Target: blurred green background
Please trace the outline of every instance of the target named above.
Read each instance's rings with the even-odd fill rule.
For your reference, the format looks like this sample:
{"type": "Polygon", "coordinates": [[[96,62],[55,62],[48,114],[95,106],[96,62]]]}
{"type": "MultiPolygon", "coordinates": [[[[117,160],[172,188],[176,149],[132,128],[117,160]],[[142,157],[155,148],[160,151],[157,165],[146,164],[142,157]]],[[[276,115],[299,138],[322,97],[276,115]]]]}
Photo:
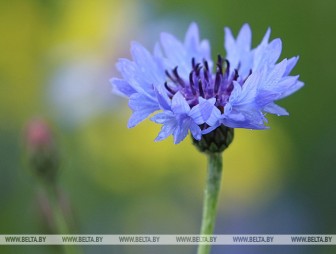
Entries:
{"type": "MultiPolygon", "coordinates": [[[[179,145],[173,145],[172,138],[157,144],[153,141],[161,127],[147,120],[132,130],[125,127],[130,113],[126,101],[111,94],[108,79],[117,74],[114,64],[119,57],[129,57],[129,41],[136,40],[152,49],[161,31],[169,31],[182,39],[190,22],[195,21],[199,24],[202,38],[210,39],[213,54],[223,53],[223,26],[230,26],[236,35],[243,22],[247,22],[252,26],[254,46],[259,43],[268,26],[272,28],[272,38],[280,37],[283,42],[282,58],[301,55],[295,71],[306,86],[296,94],[280,102],[290,113],[289,117],[269,117],[271,129],[267,131],[236,130],[234,142],[224,155],[224,171],[216,233],[295,234],[336,234],[336,184],[335,128],[336,120],[335,94],[336,20],[336,2],[331,0],[315,1],[288,0],[278,1],[261,0],[257,1],[229,0],[202,1],[188,0],[152,1],[80,0],[0,0],[0,234],[50,233],[41,212],[41,194],[36,180],[25,162],[23,139],[24,127],[32,118],[41,117],[51,124],[61,158],[60,187],[69,204],[74,221],[73,233],[84,234],[197,234],[200,226],[203,186],[205,176],[206,158],[196,151],[189,138],[179,145]]],[[[333,247],[288,247],[282,246],[264,247],[215,246],[212,253],[328,253],[335,253],[333,247]]],[[[88,247],[82,246],[83,253],[195,253],[196,246],[160,246],[156,247],[104,246],[88,247]]],[[[1,247],[0,253],[61,253],[61,248],[48,246],[26,247],[1,247]]]]}

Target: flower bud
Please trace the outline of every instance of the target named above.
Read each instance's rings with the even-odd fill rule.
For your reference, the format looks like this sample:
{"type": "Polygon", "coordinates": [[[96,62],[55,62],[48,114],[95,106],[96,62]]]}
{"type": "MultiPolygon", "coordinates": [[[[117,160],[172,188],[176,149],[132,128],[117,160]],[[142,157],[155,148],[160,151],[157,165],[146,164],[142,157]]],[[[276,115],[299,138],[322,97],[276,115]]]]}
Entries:
{"type": "Polygon", "coordinates": [[[50,182],[54,182],[58,171],[59,164],[58,155],[56,147],[54,143],[53,136],[51,130],[49,126],[44,120],[40,119],[35,119],[29,122],[25,130],[25,145],[27,152],[28,160],[30,165],[34,172],[37,176],[45,181],[50,182]]]}
{"type": "Polygon", "coordinates": [[[219,153],[224,151],[231,143],[233,139],[234,135],[234,129],[222,125],[207,134],[201,136],[203,137],[199,141],[193,138],[193,144],[197,147],[199,151],[206,153],[219,153]]]}

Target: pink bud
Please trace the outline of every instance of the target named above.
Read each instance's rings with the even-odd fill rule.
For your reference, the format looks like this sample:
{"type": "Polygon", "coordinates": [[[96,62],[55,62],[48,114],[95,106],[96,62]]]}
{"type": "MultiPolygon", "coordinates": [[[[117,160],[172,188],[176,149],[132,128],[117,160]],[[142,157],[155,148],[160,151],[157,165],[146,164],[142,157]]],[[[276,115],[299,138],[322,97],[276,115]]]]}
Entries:
{"type": "Polygon", "coordinates": [[[29,122],[26,128],[26,144],[28,149],[32,151],[51,148],[53,142],[52,141],[52,134],[49,126],[45,120],[41,119],[33,119],[33,120],[29,122]]]}
{"type": "Polygon", "coordinates": [[[59,166],[59,160],[57,148],[55,144],[51,129],[49,125],[45,120],[37,118],[30,121],[27,125],[25,129],[25,144],[27,153],[27,157],[30,165],[33,170],[38,177],[49,183],[54,182],[56,178],[59,166]]]}

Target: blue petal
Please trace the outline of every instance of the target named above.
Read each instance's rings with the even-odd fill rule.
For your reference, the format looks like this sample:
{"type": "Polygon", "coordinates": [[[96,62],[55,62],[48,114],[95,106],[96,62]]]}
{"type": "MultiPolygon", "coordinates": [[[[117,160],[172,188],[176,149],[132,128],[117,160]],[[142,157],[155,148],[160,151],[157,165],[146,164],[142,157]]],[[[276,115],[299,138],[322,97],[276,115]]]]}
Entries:
{"type": "Polygon", "coordinates": [[[209,127],[203,130],[202,129],[202,134],[204,135],[209,133],[216,129],[218,127],[222,124],[220,121],[217,121],[215,125],[209,127]]]}
{"type": "Polygon", "coordinates": [[[149,109],[142,109],[144,110],[134,111],[132,114],[128,122],[128,128],[132,128],[134,127],[148,117],[153,111],[152,111],[149,109]]]}
{"type": "Polygon", "coordinates": [[[269,70],[266,76],[266,79],[262,85],[262,88],[270,90],[274,89],[283,76],[286,70],[287,66],[287,59],[285,59],[278,64],[270,71],[269,70]]]}
{"type": "Polygon", "coordinates": [[[230,29],[225,28],[225,48],[227,52],[227,58],[230,62],[231,70],[234,71],[234,69],[239,69],[239,74],[240,78],[245,79],[248,75],[252,67],[253,61],[253,57],[251,49],[251,41],[252,37],[251,30],[248,24],[244,24],[241,29],[237,37],[237,40],[235,40],[232,34],[230,29]]]}
{"type": "Polygon", "coordinates": [[[190,110],[190,111],[188,115],[199,125],[203,124],[204,122],[205,124],[205,121],[199,108],[199,105],[195,106],[190,110]]]}
{"type": "Polygon", "coordinates": [[[132,42],[131,47],[131,52],[133,59],[137,66],[137,77],[145,82],[150,85],[161,84],[165,81],[165,75],[164,70],[160,69],[153,57],[149,52],[147,49],[146,49],[140,44],[136,42],[132,42]]]}
{"type": "Polygon", "coordinates": [[[173,112],[169,111],[163,111],[165,112],[158,113],[151,118],[151,120],[155,122],[155,123],[164,124],[167,122],[169,122],[173,119],[175,119],[175,116],[173,112]]]}
{"type": "Polygon", "coordinates": [[[260,81],[261,77],[260,73],[255,72],[251,74],[245,82],[242,87],[239,83],[235,81],[233,82],[234,88],[230,96],[229,101],[232,106],[236,106],[241,105],[250,104],[255,102],[257,96],[258,86],[260,85],[260,81]]]}
{"type": "Polygon", "coordinates": [[[288,60],[287,67],[285,72],[284,75],[285,76],[289,75],[290,73],[297,63],[299,59],[299,56],[295,56],[297,57],[293,57],[289,59],[288,60]]]}
{"type": "Polygon", "coordinates": [[[178,92],[173,96],[172,101],[172,105],[171,107],[174,113],[177,114],[188,114],[190,110],[190,107],[186,100],[180,92],[178,92]]]}
{"type": "Polygon", "coordinates": [[[233,84],[234,87],[230,95],[228,103],[230,103],[228,104],[234,103],[239,100],[239,97],[241,93],[241,86],[238,82],[234,81],[233,84]]]}
{"type": "Polygon", "coordinates": [[[267,50],[266,52],[269,54],[265,55],[264,59],[266,62],[264,63],[271,64],[275,64],[278,59],[279,59],[282,49],[282,43],[281,39],[277,38],[278,39],[275,39],[268,45],[267,50]]]}
{"type": "Polygon", "coordinates": [[[186,48],[187,49],[193,52],[197,52],[198,51],[199,43],[199,32],[197,24],[193,22],[189,27],[186,34],[184,43],[186,48]]]}
{"type": "Polygon", "coordinates": [[[289,113],[283,108],[279,106],[274,103],[270,103],[264,107],[263,110],[266,112],[280,116],[285,115],[289,115],[289,113]]]}
{"type": "MultiPolygon", "coordinates": [[[[121,58],[120,60],[119,58],[116,64],[116,67],[126,81],[130,82],[131,85],[134,85],[134,78],[136,71],[136,67],[135,63],[127,59],[125,59],[121,58]]],[[[136,81],[135,83],[137,84],[136,81]]]]}
{"type": "Polygon", "coordinates": [[[227,51],[232,48],[235,47],[235,41],[234,37],[230,28],[226,27],[224,29],[225,35],[224,42],[224,46],[227,51]]]}
{"type": "Polygon", "coordinates": [[[236,113],[232,113],[229,115],[223,115],[223,120],[220,122],[226,126],[233,128],[238,128],[259,129],[264,129],[268,128],[264,125],[265,119],[261,113],[262,112],[250,110],[252,111],[241,111],[236,113]]]}
{"type": "Polygon", "coordinates": [[[209,41],[205,39],[201,41],[199,48],[199,53],[200,55],[203,59],[199,59],[199,61],[204,59],[208,62],[210,70],[212,67],[211,52],[210,45],[209,41]]]}
{"type": "Polygon", "coordinates": [[[192,120],[188,117],[185,118],[180,120],[178,124],[178,125],[174,131],[173,135],[174,137],[174,143],[177,144],[184,140],[188,133],[190,125],[192,120]]]}
{"type": "Polygon", "coordinates": [[[206,123],[210,126],[212,126],[216,124],[221,115],[221,113],[219,109],[215,107],[213,107],[212,110],[210,117],[206,120],[206,123]]]}
{"type": "Polygon", "coordinates": [[[240,61],[240,53],[238,49],[237,50],[236,42],[234,38],[230,29],[229,28],[225,28],[225,49],[227,53],[227,55],[226,57],[230,63],[231,68],[232,70],[237,69],[238,65],[240,61]]]}
{"type": "Polygon", "coordinates": [[[156,141],[160,141],[167,138],[169,136],[174,132],[177,127],[177,122],[175,116],[170,112],[163,112],[165,113],[160,113],[154,116],[151,120],[158,123],[163,123],[163,125],[161,128],[161,130],[155,140],[156,141]]]}
{"type": "Polygon", "coordinates": [[[266,106],[268,104],[276,100],[280,97],[281,94],[274,91],[260,90],[259,92],[258,90],[258,95],[256,99],[256,104],[260,106],[260,108],[262,108],[266,106]]]}
{"type": "Polygon", "coordinates": [[[219,109],[214,105],[217,99],[213,98],[207,100],[201,97],[199,99],[199,104],[193,107],[189,113],[189,116],[199,125],[206,123],[211,126],[215,124],[218,120],[221,114],[220,113],[219,109]]]}
{"type": "Polygon", "coordinates": [[[304,86],[304,83],[302,81],[298,81],[294,83],[290,86],[289,86],[287,90],[283,90],[285,91],[282,93],[280,98],[278,99],[286,97],[290,95],[298,90],[304,86]]]}
{"type": "Polygon", "coordinates": [[[252,103],[254,102],[257,95],[257,91],[258,91],[260,85],[260,81],[261,77],[259,73],[252,73],[245,82],[242,87],[242,93],[240,99],[240,104],[247,104],[252,103]]]}
{"type": "Polygon", "coordinates": [[[202,62],[204,59],[208,61],[209,68],[211,69],[212,65],[211,57],[210,48],[209,42],[206,40],[200,41],[199,31],[198,27],[196,23],[191,23],[191,24],[188,29],[185,37],[184,46],[186,50],[187,54],[187,58],[185,60],[186,64],[189,65],[192,58],[195,58],[196,62],[202,62]]]}
{"type": "Polygon", "coordinates": [[[268,28],[260,44],[261,45],[266,45],[268,44],[271,32],[271,30],[272,29],[268,28]]]}
{"type": "Polygon", "coordinates": [[[135,63],[131,61],[128,59],[121,58],[117,60],[116,67],[123,77],[125,80],[130,79],[134,77],[134,73],[136,72],[136,67],[135,63]]]}
{"type": "Polygon", "coordinates": [[[200,125],[201,124],[205,123],[206,121],[210,116],[212,111],[212,107],[214,107],[214,104],[216,100],[215,98],[210,99],[209,101],[201,97],[199,97],[199,104],[193,107],[189,113],[189,116],[193,118],[196,123],[200,125]]]}
{"type": "MultiPolygon", "coordinates": [[[[273,87],[266,87],[269,93],[276,94],[278,94],[279,95],[275,98],[273,99],[276,100],[281,99],[291,94],[303,86],[297,85],[297,84],[299,76],[288,76],[281,78],[281,79],[278,83],[273,85],[273,87]]],[[[259,96],[263,96],[261,93],[259,96]]]]}
{"type": "Polygon", "coordinates": [[[262,44],[257,47],[254,52],[254,61],[252,71],[257,71],[261,70],[264,66],[273,66],[279,58],[281,53],[282,47],[282,43],[280,39],[274,39],[270,44],[266,45],[262,44]]]}
{"type": "Polygon", "coordinates": [[[171,135],[174,131],[176,129],[176,125],[177,125],[176,121],[172,121],[162,126],[161,130],[155,140],[157,143],[157,141],[161,141],[165,139],[171,135]]]}
{"type": "Polygon", "coordinates": [[[168,96],[166,88],[162,85],[159,85],[155,87],[156,96],[161,109],[166,110],[170,110],[171,108],[171,101],[168,96]]]}
{"type": "Polygon", "coordinates": [[[113,79],[110,79],[110,83],[112,84],[113,88],[113,92],[119,95],[130,97],[132,94],[136,93],[136,91],[129,83],[124,80],[119,79],[115,78],[111,78],[113,79]]]}
{"type": "Polygon", "coordinates": [[[152,88],[152,85],[145,82],[140,76],[139,78],[137,67],[135,63],[127,59],[119,59],[116,65],[117,68],[122,75],[125,81],[127,81],[133,88],[135,90],[140,93],[145,94],[149,96],[153,96],[154,92],[152,88]]]}
{"type": "Polygon", "coordinates": [[[157,42],[154,47],[154,53],[153,51],[154,57],[159,58],[164,58],[164,56],[162,50],[160,46],[160,43],[157,42]]]}
{"type": "Polygon", "coordinates": [[[129,106],[133,111],[133,113],[130,119],[129,118],[128,127],[130,128],[135,126],[139,123],[145,119],[152,113],[155,111],[160,109],[157,103],[157,102],[146,96],[142,94],[137,93],[130,96],[129,106]]]}
{"type": "Polygon", "coordinates": [[[196,140],[200,140],[202,136],[202,133],[200,128],[196,123],[192,122],[190,125],[190,130],[192,135],[196,140]]]}
{"type": "Polygon", "coordinates": [[[186,53],[182,43],[179,41],[172,35],[168,33],[161,33],[161,44],[165,54],[169,59],[172,63],[173,68],[181,64],[181,62],[184,63],[184,61],[186,53]]]}
{"type": "Polygon", "coordinates": [[[237,40],[236,42],[238,46],[242,51],[246,52],[250,51],[251,47],[252,34],[251,31],[250,27],[248,24],[244,24],[241,29],[238,35],[237,40]]]}

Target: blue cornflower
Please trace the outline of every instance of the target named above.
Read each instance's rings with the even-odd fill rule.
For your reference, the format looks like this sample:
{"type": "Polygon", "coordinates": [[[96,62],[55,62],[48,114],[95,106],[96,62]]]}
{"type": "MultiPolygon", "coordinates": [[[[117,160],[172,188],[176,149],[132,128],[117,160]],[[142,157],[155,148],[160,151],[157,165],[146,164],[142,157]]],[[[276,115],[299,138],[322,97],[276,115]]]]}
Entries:
{"type": "Polygon", "coordinates": [[[131,46],[131,53],[133,61],[126,59],[119,59],[116,66],[122,76],[122,79],[115,78],[111,79],[115,92],[129,98],[129,105],[133,112],[128,124],[129,127],[133,127],[157,111],[159,111],[150,120],[163,125],[156,141],[162,140],[173,134],[175,145],[183,140],[190,131],[194,139],[199,140],[205,135],[222,126],[233,128],[267,129],[265,114],[288,115],[287,110],[273,103],[295,92],[303,86],[303,82],[298,80],[299,76],[289,76],[290,73],[298,61],[298,57],[283,60],[277,64],[282,48],[281,39],[275,39],[269,42],[270,28],[266,33],[260,44],[255,48],[251,50],[251,30],[248,24],[244,24],[235,40],[229,28],[225,28],[225,47],[227,54],[226,58],[218,55],[216,63],[212,63],[209,42],[205,40],[200,40],[197,24],[192,23],[187,31],[184,42],[181,42],[172,35],[167,33],[161,33],[160,43],[155,44],[153,55],[138,43],[133,42],[131,46]]]}

